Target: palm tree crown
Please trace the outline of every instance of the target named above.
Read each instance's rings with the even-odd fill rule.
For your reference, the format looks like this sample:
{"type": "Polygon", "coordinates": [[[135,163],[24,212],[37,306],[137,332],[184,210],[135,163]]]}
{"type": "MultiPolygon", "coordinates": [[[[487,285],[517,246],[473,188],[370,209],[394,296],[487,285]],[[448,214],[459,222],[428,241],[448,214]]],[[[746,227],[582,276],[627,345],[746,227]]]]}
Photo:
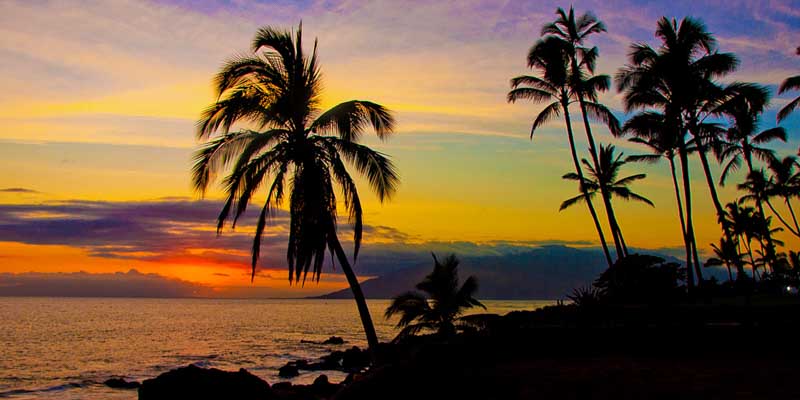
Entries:
{"type": "MultiPolygon", "coordinates": [[[[589,189],[588,197],[592,197],[596,193],[603,188],[614,197],[626,200],[630,200],[639,201],[647,204],[653,206],[653,203],[648,199],[631,191],[628,186],[634,182],[645,178],[647,174],[636,174],[622,178],[618,178],[621,169],[628,161],[624,159],[624,153],[616,154],[615,146],[612,145],[600,146],[599,163],[600,168],[598,171],[587,159],[581,159],[584,166],[588,173],[584,183],[589,189]]],[[[585,196],[579,195],[563,202],[560,207],[561,210],[565,209],[580,201],[585,200],[585,196]]],[[[568,173],[563,176],[564,179],[573,180],[577,180],[580,178],[574,173],[568,173]]]]}
{"type": "Polygon", "coordinates": [[[385,155],[357,143],[365,129],[371,126],[382,140],[393,132],[394,120],[387,108],[371,102],[356,100],[342,103],[322,113],[318,108],[321,86],[316,44],[310,56],[303,53],[301,25],[293,39],[292,34],[266,27],[259,30],[252,43],[253,54],[229,60],[216,77],[217,101],[206,110],[198,124],[198,138],[208,142],[196,153],[193,180],[196,188],[203,193],[216,174],[229,168],[230,174],[222,180],[227,197],[218,219],[218,232],[230,218],[235,224],[259,189],[266,188],[267,195],[258,220],[252,251],[252,268],[254,274],[259,254],[260,240],[267,220],[289,195],[291,219],[287,255],[290,281],[305,280],[310,270],[313,278],[319,279],[326,249],[330,247],[336,233],[336,194],[334,184],[340,187],[345,206],[354,225],[355,253],[357,257],[362,235],[362,208],[357,188],[348,170],[348,164],[368,178],[369,185],[383,202],[394,193],[399,178],[392,163],[385,155]],[[254,128],[230,131],[236,122],[254,128]]]}
{"type": "Polygon", "coordinates": [[[397,326],[403,328],[398,337],[414,334],[425,329],[433,330],[443,336],[449,336],[455,333],[456,328],[454,323],[465,309],[477,306],[485,308],[483,304],[474,297],[478,289],[477,280],[474,276],[469,276],[459,288],[458,267],[459,261],[452,253],[441,262],[433,255],[435,263],[433,271],[417,284],[415,288],[424,293],[410,291],[395,297],[385,313],[387,319],[399,313],[400,317],[397,326]]]}

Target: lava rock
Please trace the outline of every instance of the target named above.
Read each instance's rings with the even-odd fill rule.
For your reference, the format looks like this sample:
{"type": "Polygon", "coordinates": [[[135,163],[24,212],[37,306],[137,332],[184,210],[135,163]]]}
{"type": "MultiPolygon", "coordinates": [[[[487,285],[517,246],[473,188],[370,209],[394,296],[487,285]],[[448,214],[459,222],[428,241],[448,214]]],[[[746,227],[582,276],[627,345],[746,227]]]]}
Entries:
{"type": "Polygon", "coordinates": [[[340,345],[345,343],[345,341],[343,338],[336,336],[332,336],[321,343],[324,345],[340,345]]]}
{"type": "Polygon", "coordinates": [[[236,372],[219,370],[214,368],[205,369],[192,365],[188,366],[172,370],[162,374],[155,378],[144,381],[139,388],[139,400],[164,400],[181,399],[204,400],[233,399],[250,400],[275,398],[268,383],[242,368],[236,372]]]}
{"type": "Polygon", "coordinates": [[[299,371],[297,366],[296,366],[291,363],[290,363],[286,365],[285,365],[279,369],[279,376],[281,377],[288,378],[295,377],[299,375],[299,371]]]}
{"type": "Polygon", "coordinates": [[[107,386],[111,388],[118,389],[135,389],[139,388],[141,384],[136,381],[127,381],[122,378],[111,378],[104,381],[103,383],[107,386]]]}

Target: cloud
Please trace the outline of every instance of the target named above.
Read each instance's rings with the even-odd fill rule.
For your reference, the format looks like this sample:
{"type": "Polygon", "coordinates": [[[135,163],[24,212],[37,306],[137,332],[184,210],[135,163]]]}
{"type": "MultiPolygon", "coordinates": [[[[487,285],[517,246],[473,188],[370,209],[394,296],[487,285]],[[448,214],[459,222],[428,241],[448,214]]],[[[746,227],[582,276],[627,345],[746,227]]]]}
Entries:
{"type": "Polygon", "coordinates": [[[6,188],[0,189],[0,193],[5,193],[26,194],[40,194],[41,192],[31,189],[24,188],[18,187],[14,187],[12,188],[6,188]]]}
{"type": "Polygon", "coordinates": [[[213,291],[208,287],[198,284],[154,274],[144,274],[132,269],[125,273],[120,272],[103,274],[82,272],[66,273],[0,273],[0,296],[54,296],[77,297],[210,297],[214,295],[213,291]]]}

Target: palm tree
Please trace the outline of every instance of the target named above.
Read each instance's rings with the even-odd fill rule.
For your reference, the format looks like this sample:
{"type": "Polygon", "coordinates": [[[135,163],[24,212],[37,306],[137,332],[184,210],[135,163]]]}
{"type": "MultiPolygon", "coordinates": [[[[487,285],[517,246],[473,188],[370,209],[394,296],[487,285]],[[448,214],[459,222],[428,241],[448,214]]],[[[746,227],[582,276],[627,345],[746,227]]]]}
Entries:
{"type": "Polygon", "coordinates": [[[385,313],[386,320],[398,314],[400,318],[397,324],[398,328],[403,328],[398,337],[402,337],[415,334],[426,329],[436,331],[441,337],[449,337],[456,333],[456,327],[454,323],[465,310],[477,306],[485,308],[483,304],[474,297],[478,287],[476,278],[472,276],[468,277],[459,288],[458,267],[459,261],[452,253],[441,262],[434,256],[434,270],[416,285],[416,289],[424,293],[412,291],[407,292],[395,297],[385,313]]]}
{"type": "MultiPolygon", "coordinates": [[[[548,40],[556,40],[562,43],[569,56],[569,84],[575,96],[580,108],[590,153],[595,169],[599,169],[598,152],[593,135],[589,119],[591,117],[604,123],[614,136],[621,134],[618,120],[608,108],[598,102],[598,92],[604,92],[610,88],[610,77],[606,75],[599,75],[593,76],[596,62],[599,52],[597,47],[588,47],[583,43],[591,34],[606,32],[605,25],[590,13],[586,13],[577,18],[572,7],[566,13],[561,7],[556,10],[557,17],[555,21],[547,24],[541,30],[542,39],[531,48],[529,58],[538,50],[538,44],[543,43],[548,40]]],[[[601,195],[606,211],[618,258],[627,256],[627,250],[611,205],[611,194],[601,188],[601,195]]]]}
{"type": "MultiPolygon", "coordinates": [[[[538,103],[549,102],[533,121],[530,136],[532,140],[536,130],[552,119],[557,118],[563,113],[570,150],[576,174],[583,176],[577,154],[569,111],[569,104],[574,101],[574,91],[569,85],[568,63],[569,59],[562,42],[550,39],[543,39],[535,45],[536,51],[529,52],[528,66],[539,71],[542,77],[524,75],[516,77],[511,80],[512,89],[508,94],[508,102],[513,103],[519,100],[531,100],[538,103]]],[[[613,264],[599,219],[593,204],[591,200],[586,202],[596,228],[605,257],[609,266],[613,264]]],[[[585,194],[587,189],[581,185],[582,178],[579,182],[579,190],[585,194]]]]}
{"type": "MultiPolygon", "coordinates": [[[[800,90],[800,75],[796,75],[788,78],[782,82],[778,92],[781,94],[793,90],[800,90]]],[[[777,115],[778,122],[780,122],[787,118],[789,114],[795,110],[800,104],[800,95],[781,109],[777,115]]],[[[800,56],[800,46],[796,50],[796,54],[800,56]]]]}
{"type": "MultiPolygon", "coordinates": [[[[742,183],[738,185],[738,188],[747,192],[747,194],[741,197],[741,201],[753,201],[757,206],[768,201],[770,189],[770,184],[765,175],[763,170],[759,169],[748,174],[746,180],[742,183]]],[[[764,260],[771,265],[777,260],[777,255],[775,249],[776,242],[772,237],[769,227],[769,218],[763,212],[763,207],[759,207],[758,211],[752,215],[756,217],[763,219],[763,221],[752,221],[753,226],[757,227],[754,232],[754,236],[758,238],[765,255],[764,260]]]]}
{"type": "Polygon", "coordinates": [[[226,221],[232,220],[234,226],[258,190],[265,187],[266,197],[257,222],[252,249],[252,279],[256,270],[262,235],[266,224],[288,194],[290,219],[287,258],[290,282],[305,282],[310,270],[312,279],[319,280],[327,249],[336,256],[353,293],[370,348],[374,351],[378,341],[365,299],[356,276],[337,236],[337,200],[334,185],[338,185],[354,228],[354,263],[357,257],[362,237],[362,208],[356,185],[348,170],[348,165],[367,177],[368,184],[382,202],[394,193],[399,181],[394,165],[387,156],[358,143],[365,130],[371,126],[381,140],[388,138],[393,132],[394,120],[390,112],[379,104],[357,100],[342,103],[324,112],[318,109],[321,84],[315,43],[310,57],[303,50],[301,24],[295,35],[269,27],[262,28],[256,33],[252,45],[253,54],[231,59],[224,65],[215,80],[218,100],[206,110],[198,124],[198,138],[207,142],[196,154],[192,180],[196,188],[203,194],[217,173],[230,170],[223,182],[227,197],[218,218],[218,234],[222,231],[226,221]],[[230,131],[236,123],[254,128],[230,131]]]}
{"type": "Polygon", "coordinates": [[[774,159],[769,165],[771,175],[769,178],[769,192],[766,201],[772,212],[793,235],[800,237],[800,226],[798,222],[790,200],[800,196],[800,172],[795,171],[799,164],[795,156],[788,156],[782,159],[774,159]],[[788,209],[793,223],[793,227],[789,225],[777,211],[769,200],[773,196],[782,198],[788,209]]]}
{"type": "MultiPolygon", "coordinates": [[[[725,113],[731,116],[734,124],[727,130],[727,140],[722,143],[722,149],[718,156],[720,162],[728,161],[723,170],[720,179],[720,185],[724,185],[725,180],[729,173],[740,168],[743,159],[747,166],[748,172],[751,176],[756,173],[753,162],[753,156],[770,165],[775,159],[775,154],[772,150],[758,146],[775,140],[786,141],[786,132],[781,126],[757,132],[758,121],[762,109],[752,109],[752,101],[747,101],[757,98],[756,104],[767,104],[769,99],[768,91],[762,87],[753,85],[753,90],[748,99],[742,97],[732,100],[724,108],[725,113]]],[[[764,201],[769,199],[765,196],[755,196],[754,200],[760,215],[766,216],[763,205],[764,201]]],[[[764,238],[768,246],[767,254],[774,253],[773,242],[770,232],[766,230],[764,238]]],[[[764,184],[763,189],[768,188],[764,184]]]]}
{"type": "MultiPolygon", "coordinates": [[[[617,179],[621,169],[627,162],[623,159],[624,153],[615,154],[615,147],[611,145],[601,146],[599,157],[599,171],[585,159],[581,159],[588,172],[588,177],[583,178],[574,173],[565,174],[562,178],[577,181],[584,178],[583,186],[588,188],[587,193],[565,200],[561,205],[560,210],[563,210],[581,201],[592,198],[598,191],[607,193],[611,196],[625,200],[639,201],[653,206],[652,202],[648,199],[631,191],[628,186],[634,182],[645,178],[647,174],[637,174],[617,179]]],[[[624,243],[623,235],[619,229],[619,239],[624,243]]],[[[609,208],[610,212],[613,216],[613,208],[609,208]]]]}
{"type": "MultiPolygon", "coordinates": [[[[629,141],[645,145],[651,150],[652,154],[629,156],[628,161],[640,161],[654,163],[663,158],[667,159],[669,163],[676,200],[682,236],[684,243],[687,270],[688,286],[693,287],[693,277],[692,270],[693,262],[699,262],[696,246],[693,241],[693,233],[690,237],[685,219],[680,190],[676,173],[675,162],[675,157],[680,147],[682,140],[669,129],[664,129],[666,123],[663,114],[656,112],[646,111],[638,114],[629,119],[623,126],[623,132],[634,135],[629,141]]],[[[741,269],[741,265],[737,266],[741,269]]]]}
{"type": "Polygon", "coordinates": [[[732,241],[729,241],[724,237],[720,239],[719,245],[711,243],[711,247],[717,257],[708,259],[705,265],[707,267],[720,265],[724,265],[727,269],[729,276],[729,281],[732,282],[734,281],[731,267],[742,264],[742,255],[737,248],[737,244],[732,241]]]}
{"type": "MultiPolygon", "coordinates": [[[[746,253],[749,257],[752,270],[753,279],[757,279],[757,269],[760,264],[760,260],[756,260],[752,246],[752,240],[758,238],[760,229],[758,222],[761,217],[753,207],[743,205],[745,201],[741,199],[726,205],[727,211],[726,215],[733,234],[740,239],[736,241],[738,253],[743,253],[738,247],[744,242],[746,253]]],[[[737,279],[741,276],[737,272],[737,279]]]]}
{"type": "MultiPolygon", "coordinates": [[[[691,18],[685,18],[679,22],[662,17],[657,24],[656,34],[663,42],[657,50],[642,42],[632,45],[628,64],[620,70],[616,78],[618,89],[624,92],[625,110],[660,110],[672,134],[678,137],[678,153],[682,166],[687,232],[694,243],[691,194],[689,179],[688,150],[689,143],[684,139],[687,132],[692,135],[692,144],[696,147],[717,214],[727,239],[731,239],[730,229],[725,224],[724,211],[717,195],[706,153],[712,138],[709,132],[718,132],[713,125],[705,122],[706,118],[720,113],[719,107],[728,100],[749,90],[747,85],[735,83],[724,88],[719,86],[714,80],[734,70],[739,61],[731,54],[716,51],[716,41],[701,22],[691,18]]],[[[702,272],[698,263],[694,263],[698,281],[702,283],[702,272]]]]}

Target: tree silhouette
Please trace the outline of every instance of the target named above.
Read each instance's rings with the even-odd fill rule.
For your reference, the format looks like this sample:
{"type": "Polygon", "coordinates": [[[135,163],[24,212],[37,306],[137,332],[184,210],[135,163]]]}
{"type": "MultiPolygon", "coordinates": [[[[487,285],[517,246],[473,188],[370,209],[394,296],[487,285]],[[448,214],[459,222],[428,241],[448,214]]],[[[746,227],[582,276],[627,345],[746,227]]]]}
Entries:
{"type": "MultiPolygon", "coordinates": [[[[597,47],[586,47],[585,42],[589,36],[606,31],[605,25],[589,12],[577,17],[572,6],[568,11],[558,8],[556,12],[556,20],[543,26],[541,33],[542,39],[531,48],[529,58],[538,51],[538,44],[552,39],[561,42],[569,57],[569,84],[572,92],[579,105],[592,161],[595,169],[600,169],[597,149],[589,120],[590,117],[605,124],[613,135],[618,135],[620,131],[619,122],[610,110],[598,101],[598,92],[606,92],[610,86],[610,77],[606,75],[593,75],[599,51],[597,47]]],[[[612,234],[618,259],[627,255],[627,249],[619,228],[611,203],[611,194],[601,187],[601,195],[612,234]]]]}
{"type": "Polygon", "coordinates": [[[791,204],[791,199],[796,198],[800,196],[800,172],[796,171],[799,165],[795,156],[788,156],[782,159],[775,159],[770,162],[769,167],[770,172],[768,193],[765,200],[772,212],[789,231],[795,236],[800,237],[800,228],[795,213],[791,204]],[[783,199],[792,219],[793,226],[786,222],[770,202],[770,197],[779,197],[783,199]]]}
{"type": "Polygon", "coordinates": [[[385,313],[386,320],[397,314],[401,316],[396,326],[403,328],[398,337],[413,335],[425,329],[432,330],[443,337],[449,337],[456,333],[456,327],[454,323],[465,309],[477,306],[485,308],[483,304],[474,297],[478,289],[477,280],[474,276],[469,276],[459,288],[458,267],[459,261],[452,253],[441,262],[434,256],[434,270],[416,285],[416,289],[424,293],[412,291],[407,292],[395,297],[385,313]]]}
{"type": "MultiPolygon", "coordinates": [[[[800,90],[800,75],[796,75],[788,78],[782,82],[777,93],[782,94],[789,91],[800,90]]],[[[778,122],[785,120],[800,104],[800,95],[786,105],[778,112],[777,117],[778,122]]],[[[796,50],[796,54],[800,56],[800,46],[796,50]]]]}
{"type": "MultiPolygon", "coordinates": [[[[548,103],[545,107],[536,117],[532,126],[530,135],[532,140],[537,129],[549,121],[563,114],[566,127],[567,137],[576,174],[582,177],[583,173],[578,159],[569,111],[569,105],[574,101],[575,93],[569,83],[569,56],[562,40],[546,38],[537,42],[529,53],[528,58],[528,66],[538,71],[542,76],[523,75],[511,79],[512,90],[508,93],[508,101],[513,103],[519,100],[529,100],[539,103],[548,103]]],[[[590,199],[586,203],[592,217],[605,256],[609,267],[613,264],[599,219],[593,204],[590,199]]],[[[582,178],[579,182],[579,190],[585,194],[587,190],[581,183],[582,178]]]]}
{"type": "Polygon", "coordinates": [[[393,163],[384,155],[357,142],[368,127],[372,127],[380,139],[387,139],[393,132],[394,120],[389,111],[379,104],[357,100],[342,103],[324,112],[319,111],[321,84],[315,43],[310,56],[303,51],[301,24],[295,34],[270,27],[261,28],[255,35],[252,45],[253,54],[230,59],[215,78],[218,100],[206,110],[198,124],[198,138],[208,142],[196,153],[193,174],[194,185],[203,194],[217,173],[230,170],[223,182],[227,197],[218,218],[218,233],[222,231],[226,221],[231,220],[234,226],[258,190],[265,187],[267,195],[256,226],[252,251],[252,272],[254,277],[260,250],[261,238],[267,222],[288,195],[290,220],[287,259],[290,282],[305,282],[309,271],[312,279],[319,280],[327,249],[336,256],[354,295],[370,348],[374,349],[378,341],[365,299],[355,274],[337,237],[337,200],[334,185],[338,185],[354,228],[354,263],[357,257],[362,237],[362,208],[356,184],[348,171],[348,165],[366,177],[369,185],[383,202],[394,193],[399,181],[393,163]],[[236,124],[254,128],[230,131],[236,124]]]}
{"type": "MultiPolygon", "coordinates": [[[[637,174],[622,178],[618,178],[621,168],[628,162],[623,159],[624,153],[615,154],[615,147],[611,145],[601,146],[598,163],[599,171],[585,159],[581,159],[588,172],[588,177],[583,178],[574,173],[565,174],[562,178],[576,181],[583,179],[583,185],[588,188],[587,192],[562,202],[559,210],[563,210],[581,201],[585,201],[592,198],[598,191],[620,199],[638,201],[653,206],[652,202],[648,199],[631,191],[628,186],[634,182],[645,178],[646,174],[637,174]]],[[[618,229],[619,238],[623,239],[622,232],[618,229]]]]}
{"type": "MultiPolygon", "coordinates": [[[[696,251],[692,214],[691,188],[688,158],[689,146],[694,145],[700,158],[713,203],[727,239],[731,239],[730,229],[725,224],[725,212],[718,197],[706,153],[716,134],[721,131],[713,124],[704,121],[711,116],[720,114],[719,107],[734,97],[745,96],[753,89],[750,85],[735,83],[722,87],[714,81],[734,70],[739,62],[732,54],[717,52],[716,41],[700,21],[690,18],[685,18],[679,22],[662,17],[657,24],[656,35],[661,41],[661,47],[655,49],[644,43],[632,44],[628,64],[620,70],[616,77],[617,88],[623,92],[626,110],[660,111],[665,121],[663,129],[676,137],[683,178],[686,231],[696,251]],[[691,134],[691,144],[687,138],[687,134],[691,134]]],[[[694,270],[699,282],[702,282],[702,273],[699,262],[695,260],[694,270]]],[[[693,282],[690,272],[688,281],[690,288],[693,282]]],[[[752,108],[757,109],[758,105],[753,103],[752,108]]]]}

